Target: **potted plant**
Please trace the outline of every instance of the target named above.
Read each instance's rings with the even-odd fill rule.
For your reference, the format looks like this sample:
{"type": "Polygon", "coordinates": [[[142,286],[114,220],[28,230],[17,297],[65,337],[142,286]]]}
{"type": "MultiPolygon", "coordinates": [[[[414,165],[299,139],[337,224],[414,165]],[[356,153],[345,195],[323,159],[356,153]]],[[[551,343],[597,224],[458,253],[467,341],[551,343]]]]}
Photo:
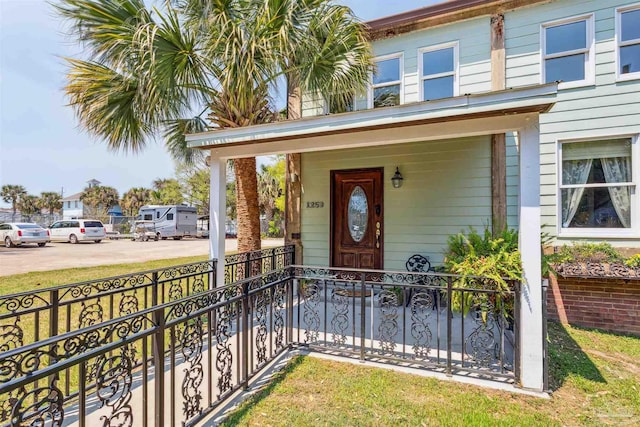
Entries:
{"type": "Polygon", "coordinates": [[[467,235],[460,233],[450,236],[448,240],[448,245],[445,255],[445,267],[448,273],[460,275],[453,284],[453,288],[482,289],[488,289],[494,291],[490,293],[454,291],[451,296],[452,309],[466,316],[471,308],[478,310],[478,314],[486,322],[491,309],[496,316],[502,314],[509,324],[513,318],[513,299],[511,295],[513,281],[523,281],[523,272],[521,258],[518,248],[518,232],[514,230],[505,230],[495,237],[487,227],[481,235],[472,228],[467,235]],[[480,278],[490,279],[488,282],[480,278]]]}

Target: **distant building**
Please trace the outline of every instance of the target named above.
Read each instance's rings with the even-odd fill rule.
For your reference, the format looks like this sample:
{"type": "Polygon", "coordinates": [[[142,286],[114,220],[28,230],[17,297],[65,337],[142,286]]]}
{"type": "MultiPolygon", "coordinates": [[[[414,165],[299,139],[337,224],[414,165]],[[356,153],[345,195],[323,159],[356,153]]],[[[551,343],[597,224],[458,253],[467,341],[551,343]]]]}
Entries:
{"type": "Polygon", "coordinates": [[[84,214],[84,207],[80,197],[82,193],[81,192],[66,197],[62,199],[63,205],[62,210],[63,218],[64,220],[82,218],[84,214]]]}
{"type": "MultiPolygon", "coordinates": [[[[62,199],[63,203],[62,211],[63,219],[76,219],[84,217],[84,207],[82,202],[80,199],[82,192],[73,194],[62,199]]],[[[92,188],[100,185],[102,183],[96,179],[92,179],[87,182],[87,188],[92,188]]]]}

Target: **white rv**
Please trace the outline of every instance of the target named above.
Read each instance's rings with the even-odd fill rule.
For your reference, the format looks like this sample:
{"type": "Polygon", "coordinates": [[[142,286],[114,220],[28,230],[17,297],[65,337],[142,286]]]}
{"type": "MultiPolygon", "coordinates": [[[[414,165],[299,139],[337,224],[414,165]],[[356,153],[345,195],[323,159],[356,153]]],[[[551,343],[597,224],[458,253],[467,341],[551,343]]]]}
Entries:
{"type": "Polygon", "coordinates": [[[171,237],[176,240],[186,236],[196,237],[197,212],[196,208],[182,205],[144,205],[139,211],[138,220],[147,221],[149,231],[153,230],[158,238],[164,239],[171,237]]]}

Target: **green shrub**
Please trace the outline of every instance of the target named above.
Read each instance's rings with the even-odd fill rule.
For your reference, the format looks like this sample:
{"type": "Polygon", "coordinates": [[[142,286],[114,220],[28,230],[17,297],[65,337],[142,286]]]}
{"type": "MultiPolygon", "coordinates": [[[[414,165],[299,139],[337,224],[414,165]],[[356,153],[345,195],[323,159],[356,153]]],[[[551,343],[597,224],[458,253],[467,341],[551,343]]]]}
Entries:
{"type": "Polygon", "coordinates": [[[557,263],[568,262],[599,262],[608,263],[623,262],[624,258],[619,252],[608,243],[604,242],[600,243],[587,243],[579,242],[572,245],[564,245],[558,250],[555,262],[557,263]]]}
{"type": "MultiPolygon", "coordinates": [[[[445,266],[448,272],[462,276],[454,282],[454,287],[469,288],[478,288],[478,282],[473,276],[485,277],[492,279],[496,285],[496,290],[505,293],[502,297],[499,293],[496,299],[491,301],[494,307],[503,306],[505,317],[512,317],[512,309],[504,301],[511,301],[505,297],[507,292],[511,291],[510,280],[523,281],[523,274],[521,258],[518,248],[518,232],[514,230],[506,230],[494,237],[487,228],[482,235],[471,228],[468,234],[459,233],[448,238],[448,245],[445,255],[445,266]]],[[[488,294],[476,294],[469,292],[454,292],[452,296],[452,308],[457,311],[464,311],[465,316],[474,303],[483,305],[482,297],[487,300],[494,298],[488,294]]]]}
{"type": "Polygon", "coordinates": [[[625,265],[632,268],[640,268],[640,254],[635,254],[624,261],[625,265]]]}

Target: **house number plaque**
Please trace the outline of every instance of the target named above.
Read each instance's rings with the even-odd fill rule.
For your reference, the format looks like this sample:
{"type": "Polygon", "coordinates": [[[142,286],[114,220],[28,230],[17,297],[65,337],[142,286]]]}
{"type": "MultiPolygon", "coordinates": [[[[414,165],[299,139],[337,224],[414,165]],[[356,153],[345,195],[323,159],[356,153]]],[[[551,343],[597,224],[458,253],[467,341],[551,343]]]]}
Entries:
{"type": "Polygon", "coordinates": [[[309,208],[323,208],[324,206],[324,202],[322,201],[310,201],[306,203],[306,207],[309,208]]]}

